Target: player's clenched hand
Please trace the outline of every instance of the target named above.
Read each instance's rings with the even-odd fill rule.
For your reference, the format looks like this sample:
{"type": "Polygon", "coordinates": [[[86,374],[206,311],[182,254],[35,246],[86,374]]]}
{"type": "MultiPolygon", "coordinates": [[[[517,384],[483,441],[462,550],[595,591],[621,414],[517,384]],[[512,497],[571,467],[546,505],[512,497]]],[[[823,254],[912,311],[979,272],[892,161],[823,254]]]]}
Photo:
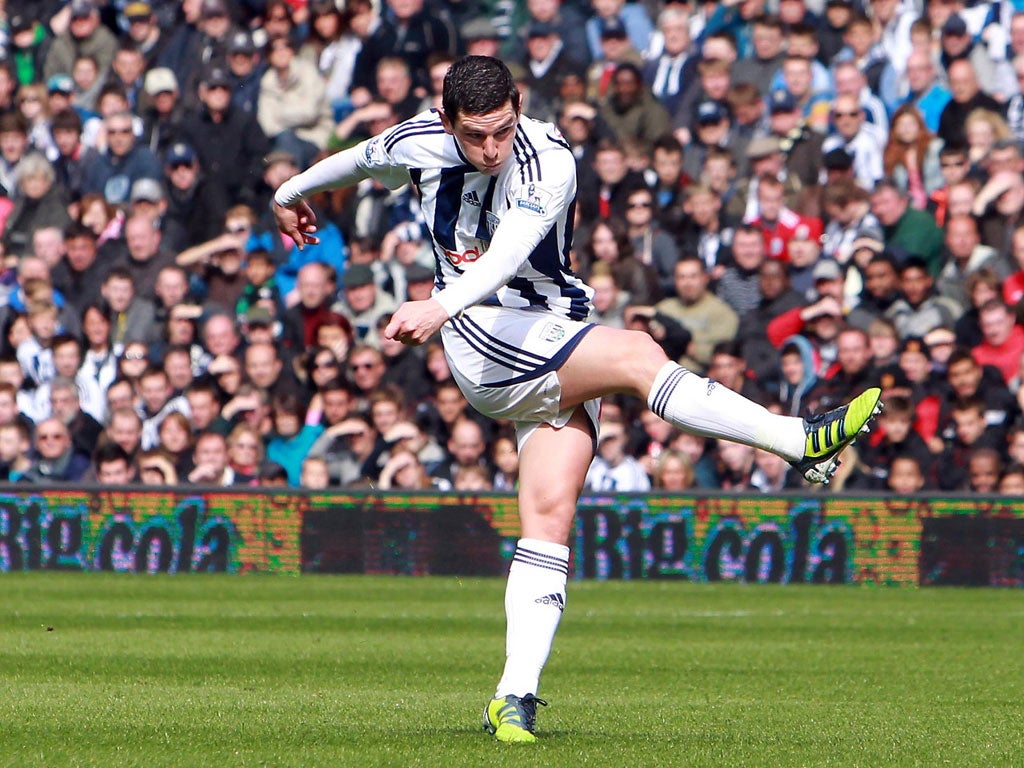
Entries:
{"type": "Polygon", "coordinates": [[[387,339],[394,339],[410,345],[419,345],[431,338],[449,318],[447,311],[434,298],[421,301],[410,301],[403,303],[393,315],[384,332],[387,339]]]}
{"type": "Polygon", "coordinates": [[[289,207],[282,206],[274,201],[272,208],[280,231],[291,238],[302,251],[306,244],[318,244],[320,239],[313,234],[317,231],[315,213],[306,201],[302,200],[289,207]]]}

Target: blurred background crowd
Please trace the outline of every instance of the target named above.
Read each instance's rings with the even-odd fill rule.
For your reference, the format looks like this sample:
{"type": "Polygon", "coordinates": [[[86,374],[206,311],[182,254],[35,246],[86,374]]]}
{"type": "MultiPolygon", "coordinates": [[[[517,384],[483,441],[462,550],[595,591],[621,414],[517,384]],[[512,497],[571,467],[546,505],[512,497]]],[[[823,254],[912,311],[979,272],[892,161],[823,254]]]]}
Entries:
{"type": "MultiPolygon", "coordinates": [[[[276,186],[317,160],[439,104],[443,75],[453,58],[467,53],[500,56],[514,72],[529,116],[557,123],[578,161],[574,266],[594,289],[595,322],[649,332],[678,362],[783,414],[805,415],[841,404],[867,386],[882,386],[887,409],[875,431],[849,451],[833,489],[1024,494],[1021,300],[1024,295],[1024,1],[946,0],[589,0],[8,0],[0,4],[0,471],[6,481],[513,490],[518,479],[515,430],[474,413],[452,381],[439,343],[408,349],[380,333],[399,302],[431,295],[435,264],[418,201],[409,186],[392,192],[372,181],[314,197],[321,243],[300,251],[277,232],[268,206],[276,186]]],[[[778,490],[803,483],[784,461],[762,451],[677,433],[637,401],[612,397],[603,402],[601,436],[587,485],[593,491],[778,490]]]]}

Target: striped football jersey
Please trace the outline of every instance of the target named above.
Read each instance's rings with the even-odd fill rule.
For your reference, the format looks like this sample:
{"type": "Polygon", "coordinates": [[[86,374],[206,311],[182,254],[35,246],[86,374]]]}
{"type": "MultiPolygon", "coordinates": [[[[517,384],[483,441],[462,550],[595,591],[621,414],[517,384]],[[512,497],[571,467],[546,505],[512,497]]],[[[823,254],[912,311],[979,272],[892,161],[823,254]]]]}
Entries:
{"type": "Polygon", "coordinates": [[[396,173],[404,169],[420,194],[423,217],[431,238],[435,260],[435,291],[442,290],[479,259],[482,269],[487,263],[488,251],[503,221],[507,222],[499,236],[512,242],[521,252],[516,255],[521,265],[504,287],[480,303],[516,308],[540,307],[572,320],[584,320],[590,314],[592,292],[571,270],[569,260],[576,200],[575,160],[565,140],[554,125],[522,116],[516,131],[513,156],[495,177],[478,172],[468,161],[452,135],[445,133],[439,114],[431,109],[391,128],[365,143],[357,163],[365,172],[390,187],[397,187],[396,173]]]}

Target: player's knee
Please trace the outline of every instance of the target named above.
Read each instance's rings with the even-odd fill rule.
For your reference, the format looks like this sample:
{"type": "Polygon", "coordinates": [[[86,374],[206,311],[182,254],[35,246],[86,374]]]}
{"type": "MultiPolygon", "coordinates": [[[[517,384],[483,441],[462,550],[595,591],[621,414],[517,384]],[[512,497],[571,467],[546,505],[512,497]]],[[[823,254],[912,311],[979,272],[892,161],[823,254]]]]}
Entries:
{"type": "Polygon", "coordinates": [[[628,359],[635,376],[635,387],[644,395],[660,369],[668,361],[668,357],[661,346],[647,333],[637,332],[631,341],[630,352],[628,359]]]}

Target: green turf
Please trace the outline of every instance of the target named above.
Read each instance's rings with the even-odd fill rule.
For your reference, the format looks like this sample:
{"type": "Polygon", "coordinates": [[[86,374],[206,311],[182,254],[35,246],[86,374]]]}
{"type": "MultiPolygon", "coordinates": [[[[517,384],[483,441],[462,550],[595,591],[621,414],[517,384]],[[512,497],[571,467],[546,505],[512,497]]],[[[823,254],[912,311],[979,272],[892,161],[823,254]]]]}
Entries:
{"type": "Polygon", "coordinates": [[[499,746],[479,728],[480,711],[497,678],[503,651],[502,581],[493,580],[338,577],[139,577],[93,574],[17,574],[0,576],[0,766],[434,766],[1024,766],[1024,592],[1007,590],[936,590],[589,582],[570,584],[568,608],[540,693],[552,703],[538,713],[539,743],[533,746],[499,746]]]}

